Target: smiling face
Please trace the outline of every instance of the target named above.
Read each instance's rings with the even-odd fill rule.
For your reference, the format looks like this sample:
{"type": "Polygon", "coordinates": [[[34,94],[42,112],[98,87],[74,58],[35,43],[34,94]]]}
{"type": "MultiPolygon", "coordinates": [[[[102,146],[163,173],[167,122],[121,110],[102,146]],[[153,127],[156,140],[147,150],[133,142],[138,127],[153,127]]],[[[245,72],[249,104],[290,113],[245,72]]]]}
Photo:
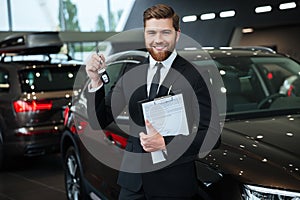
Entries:
{"type": "Polygon", "coordinates": [[[180,31],[176,31],[174,27],[173,26],[173,22],[172,18],[167,18],[159,19],[151,18],[151,19],[145,21],[145,32],[144,30],[145,44],[147,49],[153,58],[157,61],[162,61],[168,58],[175,48],[176,43],[179,39],[180,31]]]}

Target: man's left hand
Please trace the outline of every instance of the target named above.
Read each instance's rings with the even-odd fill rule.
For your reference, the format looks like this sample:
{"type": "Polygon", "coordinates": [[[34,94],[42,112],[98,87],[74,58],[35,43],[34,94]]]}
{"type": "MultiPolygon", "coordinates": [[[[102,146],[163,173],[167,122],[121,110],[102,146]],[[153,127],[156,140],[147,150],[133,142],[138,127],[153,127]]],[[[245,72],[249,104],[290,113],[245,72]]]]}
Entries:
{"type": "Polygon", "coordinates": [[[164,150],[166,149],[165,142],[163,137],[152,125],[147,119],[145,123],[146,124],[148,132],[146,135],[144,132],[141,132],[140,134],[140,138],[141,144],[143,148],[146,152],[152,152],[160,150],[164,150]]]}

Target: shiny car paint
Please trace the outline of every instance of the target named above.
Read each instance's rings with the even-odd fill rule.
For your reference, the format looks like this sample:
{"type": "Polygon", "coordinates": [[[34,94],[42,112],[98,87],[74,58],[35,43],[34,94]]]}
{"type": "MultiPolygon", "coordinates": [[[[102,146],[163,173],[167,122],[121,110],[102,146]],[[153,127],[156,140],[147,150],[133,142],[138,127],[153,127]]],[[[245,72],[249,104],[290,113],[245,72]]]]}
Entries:
{"type": "MultiPolygon", "coordinates": [[[[242,107],[238,105],[239,110],[234,110],[227,112],[219,146],[203,156],[199,153],[199,158],[196,162],[199,182],[199,193],[203,199],[250,199],[257,195],[261,198],[272,199],[267,193],[254,192],[250,194],[246,192],[248,185],[275,190],[293,192],[295,199],[300,198],[300,174],[299,169],[300,163],[298,145],[300,134],[300,104],[299,97],[286,94],[274,95],[274,89],[279,90],[277,85],[275,89],[268,84],[276,80],[272,77],[276,74],[271,67],[276,64],[268,64],[260,62],[260,68],[256,72],[260,72],[260,79],[256,79],[253,83],[263,90],[261,95],[258,90],[254,90],[251,103],[247,102],[242,107]],[[255,100],[260,94],[262,99],[255,100]]],[[[117,199],[119,187],[116,183],[117,171],[103,164],[89,152],[83,141],[92,140],[89,135],[99,137],[101,142],[121,148],[126,140],[126,128],[128,118],[125,113],[116,119],[118,126],[114,124],[107,128],[106,133],[99,130],[94,130],[89,126],[86,111],[86,100],[82,92],[70,108],[66,124],[67,128],[63,135],[61,146],[63,158],[65,162],[65,177],[69,177],[72,168],[67,164],[72,157],[67,156],[68,149],[75,149],[74,156],[78,159],[76,165],[79,171],[76,177],[80,179],[80,186],[72,192],[71,188],[78,185],[76,181],[70,182],[66,181],[66,189],[69,199],[86,196],[104,199],[117,199]],[[122,140],[113,134],[124,136],[122,140]]],[[[269,62],[277,58],[289,59],[284,56],[268,50],[245,48],[246,49],[207,50],[213,59],[220,62],[224,57],[232,58],[238,63],[246,57],[255,55],[258,59],[267,57],[269,62]]],[[[287,79],[293,73],[300,72],[300,65],[293,61],[294,72],[286,72],[287,79]]],[[[242,72],[242,81],[248,80],[251,74],[242,72]]],[[[193,53],[185,51],[180,53],[195,57],[193,53]]],[[[222,64],[231,62],[225,60],[222,64]]],[[[294,197],[285,197],[286,200],[294,197]]]]}

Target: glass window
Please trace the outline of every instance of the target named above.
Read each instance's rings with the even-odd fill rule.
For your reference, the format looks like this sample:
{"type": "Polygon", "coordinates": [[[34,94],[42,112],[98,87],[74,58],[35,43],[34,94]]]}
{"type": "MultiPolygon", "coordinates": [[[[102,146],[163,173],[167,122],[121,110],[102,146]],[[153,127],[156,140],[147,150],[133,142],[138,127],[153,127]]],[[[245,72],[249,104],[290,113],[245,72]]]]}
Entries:
{"type": "Polygon", "coordinates": [[[98,42],[79,42],[67,43],[67,50],[68,54],[74,59],[77,60],[82,61],[86,60],[87,57],[91,55],[91,53],[96,52],[96,47],[98,47],[99,53],[103,54],[107,56],[112,52],[112,46],[110,42],[104,41],[100,43],[98,42]]]}
{"type": "Polygon", "coordinates": [[[110,82],[109,83],[105,85],[105,90],[108,91],[109,91],[112,86],[117,80],[118,76],[119,78],[120,72],[124,64],[122,63],[117,63],[115,64],[109,65],[109,67],[107,67],[107,72],[109,76],[110,80],[110,82]]]}
{"type": "Polygon", "coordinates": [[[24,1],[16,0],[11,0],[12,18],[12,27],[13,31],[53,31],[57,30],[59,22],[58,17],[59,5],[59,1],[35,0],[28,0],[24,1]],[[27,9],[24,8],[30,8],[30,11],[27,9]]]}
{"type": "Polygon", "coordinates": [[[0,30],[5,31],[66,31],[70,30],[75,31],[83,31],[87,32],[100,31],[122,31],[133,5],[135,0],[126,0],[125,5],[123,0],[87,0],[83,1],[77,0],[28,0],[24,1],[18,0],[10,0],[11,10],[11,20],[12,30],[9,30],[9,24],[7,4],[7,0],[0,0],[0,30]],[[30,8],[30,12],[26,9],[23,8],[30,8]]]}
{"type": "MultiPolygon", "coordinates": [[[[79,69],[79,66],[68,66],[70,67],[56,68],[42,68],[29,69],[23,70],[19,72],[20,80],[22,84],[22,92],[35,92],[50,91],[73,90],[75,81],[76,78],[78,80],[77,73],[79,69]]],[[[78,73],[78,75],[83,76],[85,75],[82,73],[78,73]]],[[[83,80],[86,77],[82,77],[83,80]]],[[[82,82],[84,81],[80,81],[78,82],[82,82]]],[[[82,86],[77,86],[80,87],[82,86]]]]}
{"type": "Polygon", "coordinates": [[[9,29],[8,13],[7,4],[7,0],[0,0],[0,6],[1,4],[0,9],[0,31],[8,31],[9,29]]]}
{"type": "Polygon", "coordinates": [[[127,20],[128,15],[128,11],[130,12],[133,4],[135,0],[126,0],[126,3],[124,3],[124,0],[86,0],[84,1],[74,0],[70,2],[77,6],[77,13],[79,25],[81,31],[115,31],[119,25],[119,22],[122,23],[127,20]]]}
{"type": "Polygon", "coordinates": [[[68,53],[73,59],[78,60],[85,60],[86,57],[91,54],[91,52],[95,51],[96,46],[97,46],[96,42],[79,42],[75,43],[68,43],[67,45],[68,53]]]}
{"type": "MultiPolygon", "coordinates": [[[[227,113],[236,112],[245,112],[263,110],[282,110],[287,109],[300,108],[299,88],[300,88],[300,65],[291,59],[283,57],[244,57],[232,57],[216,58],[214,59],[217,65],[224,83],[224,90],[226,94],[227,102],[227,113]]],[[[202,66],[201,61],[197,62],[197,64],[202,66]]]]}

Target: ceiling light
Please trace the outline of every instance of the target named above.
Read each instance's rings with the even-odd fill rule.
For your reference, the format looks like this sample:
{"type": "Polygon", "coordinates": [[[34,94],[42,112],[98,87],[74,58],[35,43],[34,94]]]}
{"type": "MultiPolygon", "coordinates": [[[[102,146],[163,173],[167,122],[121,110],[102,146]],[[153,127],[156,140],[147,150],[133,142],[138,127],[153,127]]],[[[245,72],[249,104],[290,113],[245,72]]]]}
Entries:
{"type": "Polygon", "coordinates": [[[221,13],[219,14],[221,18],[231,17],[235,16],[235,11],[233,10],[230,10],[226,11],[219,12],[221,13]]]}
{"type": "Polygon", "coordinates": [[[187,16],[184,16],[182,19],[183,22],[192,22],[197,20],[197,16],[195,15],[191,15],[187,16]]]}
{"type": "Polygon", "coordinates": [[[242,31],[242,33],[251,33],[255,30],[252,28],[243,28],[242,31]]]}
{"type": "Polygon", "coordinates": [[[220,49],[224,49],[229,50],[227,49],[232,49],[232,47],[220,47],[220,49]]]}
{"type": "Polygon", "coordinates": [[[269,12],[273,9],[272,8],[269,4],[269,6],[264,6],[256,7],[255,10],[256,13],[260,13],[269,12]]]}
{"type": "Polygon", "coordinates": [[[288,3],[283,3],[279,5],[279,9],[281,10],[288,9],[296,8],[296,3],[294,2],[290,2],[288,3]]]}
{"type": "MultiPolygon", "coordinates": [[[[215,48],[213,47],[202,47],[202,49],[207,50],[213,50],[215,48]]],[[[299,73],[300,75],[300,72],[299,73]]]]}
{"type": "Polygon", "coordinates": [[[183,49],[189,51],[193,50],[197,50],[197,47],[186,47],[183,49]]]}
{"type": "Polygon", "coordinates": [[[205,13],[207,14],[202,14],[200,17],[201,20],[208,20],[216,18],[215,17],[215,13],[205,13]]]}
{"type": "Polygon", "coordinates": [[[289,132],[287,132],[286,135],[290,137],[294,136],[293,135],[293,133],[289,132]]]}

